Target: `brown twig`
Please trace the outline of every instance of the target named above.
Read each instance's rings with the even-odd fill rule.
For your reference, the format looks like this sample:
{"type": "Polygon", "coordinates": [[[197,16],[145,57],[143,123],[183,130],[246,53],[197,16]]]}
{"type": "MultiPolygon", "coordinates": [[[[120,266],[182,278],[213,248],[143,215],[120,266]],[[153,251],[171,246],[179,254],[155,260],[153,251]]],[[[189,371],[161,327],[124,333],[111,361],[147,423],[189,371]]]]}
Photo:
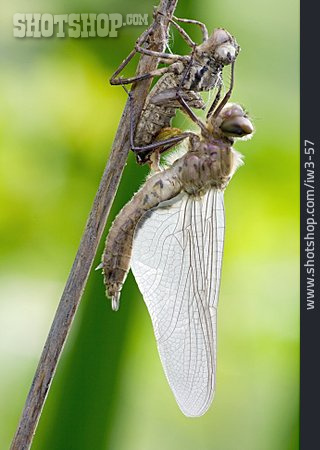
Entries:
{"type": "MultiPolygon", "coordinates": [[[[33,438],[56,368],[60,356],[87,281],[92,265],[120,180],[130,148],[129,141],[129,105],[127,101],[113,144],[110,156],[101,180],[78,250],[47,339],[19,422],[15,436],[11,445],[11,450],[26,450],[30,448],[33,438]]],[[[158,9],[162,14],[157,15],[154,22],[153,33],[150,37],[150,49],[158,51],[164,51],[169,23],[168,19],[172,16],[177,4],[178,0],[161,0],[158,9]]],[[[146,80],[136,84],[133,88],[133,92],[136,116],[140,116],[150,85],[150,80],[146,80]]],[[[157,68],[158,62],[154,57],[143,55],[139,63],[137,74],[149,72],[157,68]]]]}

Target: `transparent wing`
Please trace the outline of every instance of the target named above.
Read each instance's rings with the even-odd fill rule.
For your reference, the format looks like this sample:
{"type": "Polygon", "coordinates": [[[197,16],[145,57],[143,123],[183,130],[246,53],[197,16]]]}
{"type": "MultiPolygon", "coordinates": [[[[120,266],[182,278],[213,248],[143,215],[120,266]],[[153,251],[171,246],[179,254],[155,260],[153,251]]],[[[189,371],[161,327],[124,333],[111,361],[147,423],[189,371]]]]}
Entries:
{"type": "Polygon", "coordinates": [[[146,213],[140,221],[137,227],[134,240],[131,267],[150,314],[163,367],[172,390],[183,413],[188,416],[199,416],[205,413],[212,401],[215,385],[216,349],[216,312],[219,290],[224,237],[224,215],[223,192],[212,190],[199,199],[183,194],[146,213]]]}

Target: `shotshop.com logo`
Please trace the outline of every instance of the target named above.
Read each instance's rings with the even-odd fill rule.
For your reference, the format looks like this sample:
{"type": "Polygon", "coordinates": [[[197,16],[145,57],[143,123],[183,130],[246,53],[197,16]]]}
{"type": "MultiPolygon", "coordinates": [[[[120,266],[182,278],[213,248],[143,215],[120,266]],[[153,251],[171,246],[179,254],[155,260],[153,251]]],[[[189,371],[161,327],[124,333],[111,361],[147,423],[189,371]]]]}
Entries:
{"type": "Polygon", "coordinates": [[[19,38],[39,38],[43,37],[47,38],[51,37],[66,38],[64,37],[75,38],[104,37],[114,38],[118,36],[118,31],[121,27],[130,26],[144,26],[148,25],[148,14],[127,14],[124,16],[118,13],[105,14],[105,13],[96,14],[92,13],[53,15],[51,14],[17,13],[13,15],[13,36],[19,38]]]}

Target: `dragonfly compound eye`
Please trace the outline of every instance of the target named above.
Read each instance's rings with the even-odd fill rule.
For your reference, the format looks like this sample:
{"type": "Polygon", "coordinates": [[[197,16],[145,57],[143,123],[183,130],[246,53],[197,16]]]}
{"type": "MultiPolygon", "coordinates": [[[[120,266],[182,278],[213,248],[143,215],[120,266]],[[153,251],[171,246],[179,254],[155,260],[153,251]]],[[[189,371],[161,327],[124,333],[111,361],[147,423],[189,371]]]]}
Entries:
{"type": "Polygon", "coordinates": [[[207,40],[202,43],[198,48],[198,52],[200,55],[204,53],[209,53],[214,60],[219,63],[225,66],[233,62],[236,58],[239,52],[240,48],[235,39],[232,35],[222,28],[219,28],[214,30],[214,31],[207,40]]]}
{"type": "Polygon", "coordinates": [[[228,43],[221,45],[215,50],[215,59],[222,62],[225,65],[232,63],[236,58],[237,54],[237,50],[236,49],[232,44],[228,43]]]}
{"type": "Polygon", "coordinates": [[[239,47],[236,41],[232,35],[225,30],[221,28],[214,30],[212,37],[211,37],[214,50],[214,58],[219,61],[225,65],[232,63],[236,58],[239,52],[239,47]]]}
{"type": "Polygon", "coordinates": [[[234,116],[225,120],[221,123],[220,128],[225,135],[235,137],[240,137],[247,136],[253,133],[253,126],[251,122],[247,117],[241,116],[234,116]]]}
{"type": "Polygon", "coordinates": [[[214,44],[216,46],[223,44],[232,40],[232,36],[225,30],[221,28],[216,28],[218,29],[215,29],[211,37],[214,44]]]}

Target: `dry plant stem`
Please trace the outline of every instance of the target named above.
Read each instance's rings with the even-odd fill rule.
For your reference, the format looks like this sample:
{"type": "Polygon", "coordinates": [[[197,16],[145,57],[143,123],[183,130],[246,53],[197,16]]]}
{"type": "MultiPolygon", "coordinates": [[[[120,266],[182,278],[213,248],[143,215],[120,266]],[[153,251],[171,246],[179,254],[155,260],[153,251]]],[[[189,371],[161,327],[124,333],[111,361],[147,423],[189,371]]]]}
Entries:
{"type": "MultiPolygon", "coordinates": [[[[37,368],[10,450],[26,450],[30,448],[33,438],[55,371],[61,353],[86,284],[92,265],[122,173],[130,148],[129,140],[130,112],[129,104],[127,103],[119,124],[109,160],[104,171],[73,265],[64,290],[37,368]]],[[[154,27],[154,32],[150,38],[150,49],[160,52],[164,52],[166,31],[168,27],[168,17],[171,17],[179,0],[161,0],[158,9],[162,14],[158,15],[154,27]]],[[[146,80],[136,84],[133,88],[133,92],[135,107],[135,115],[140,116],[150,85],[150,80],[146,80]]],[[[157,59],[143,54],[138,65],[137,74],[149,72],[156,69],[158,64],[157,59]]]]}

